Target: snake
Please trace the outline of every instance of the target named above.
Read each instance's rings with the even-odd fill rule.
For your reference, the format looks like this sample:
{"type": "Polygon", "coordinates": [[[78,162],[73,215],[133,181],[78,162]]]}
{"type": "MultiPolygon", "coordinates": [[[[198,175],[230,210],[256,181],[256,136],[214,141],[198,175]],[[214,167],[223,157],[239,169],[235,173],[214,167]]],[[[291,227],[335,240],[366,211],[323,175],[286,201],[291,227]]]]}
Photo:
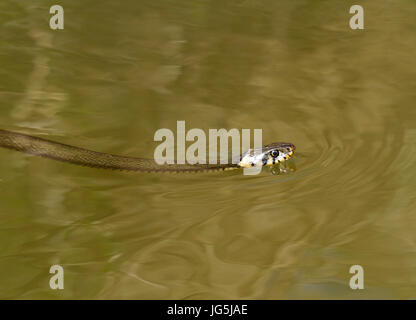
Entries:
{"type": "Polygon", "coordinates": [[[196,163],[198,164],[159,164],[153,159],[149,159],[134,157],[117,155],[95,151],[61,143],[38,137],[16,132],[0,129],[0,147],[15,150],[28,154],[73,164],[95,168],[129,171],[156,172],[194,172],[215,171],[254,167],[272,166],[286,161],[294,155],[295,147],[292,143],[280,142],[276,142],[269,144],[257,149],[249,149],[245,153],[241,154],[239,160],[226,163],[212,164],[196,163]]]}

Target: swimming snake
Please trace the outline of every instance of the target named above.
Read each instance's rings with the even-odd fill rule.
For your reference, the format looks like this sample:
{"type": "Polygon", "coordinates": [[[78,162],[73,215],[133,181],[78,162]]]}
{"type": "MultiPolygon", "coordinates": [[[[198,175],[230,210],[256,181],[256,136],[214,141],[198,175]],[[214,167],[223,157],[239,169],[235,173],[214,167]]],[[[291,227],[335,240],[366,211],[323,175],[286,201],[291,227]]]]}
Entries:
{"type": "Polygon", "coordinates": [[[197,172],[234,169],[241,168],[259,166],[271,166],[285,161],[293,156],[295,149],[294,144],[281,142],[274,143],[264,146],[260,149],[251,149],[241,155],[239,160],[235,163],[219,164],[164,164],[160,165],[153,159],[148,159],[115,155],[107,153],[98,152],[53,141],[20,133],[0,129],[0,147],[16,150],[24,153],[88,167],[129,171],[160,172],[197,172]]]}

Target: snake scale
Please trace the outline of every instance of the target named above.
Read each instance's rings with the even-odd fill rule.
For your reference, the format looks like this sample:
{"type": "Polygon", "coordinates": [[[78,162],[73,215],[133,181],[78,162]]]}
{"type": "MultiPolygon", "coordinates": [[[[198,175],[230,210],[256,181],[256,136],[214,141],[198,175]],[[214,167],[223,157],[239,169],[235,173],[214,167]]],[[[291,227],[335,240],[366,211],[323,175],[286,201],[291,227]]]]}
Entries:
{"type": "Polygon", "coordinates": [[[216,164],[165,164],[159,165],[152,159],[123,156],[94,151],[49,140],[25,134],[0,129],[0,147],[14,150],[33,155],[78,165],[96,168],[131,171],[158,172],[193,172],[214,171],[259,166],[270,166],[285,161],[293,156],[295,148],[294,144],[279,142],[270,144],[263,147],[259,150],[251,149],[242,154],[238,163],[216,164]]]}

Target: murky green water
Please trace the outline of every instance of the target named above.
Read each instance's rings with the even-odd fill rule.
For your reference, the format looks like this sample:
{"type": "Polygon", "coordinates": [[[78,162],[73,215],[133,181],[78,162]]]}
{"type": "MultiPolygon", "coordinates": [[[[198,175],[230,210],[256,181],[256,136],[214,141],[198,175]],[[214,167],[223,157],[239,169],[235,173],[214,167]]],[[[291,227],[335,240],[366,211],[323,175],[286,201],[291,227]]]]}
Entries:
{"type": "Polygon", "coordinates": [[[290,141],[297,145],[296,172],[283,175],[262,174],[252,177],[231,173],[189,175],[131,174],[78,167],[0,149],[0,298],[42,298],[236,299],[327,298],[416,298],[416,114],[415,110],[416,80],[416,2],[408,0],[362,1],[365,12],[365,30],[350,30],[349,25],[351,1],[264,0],[214,1],[114,1],[64,2],[65,30],[49,30],[49,8],[55,1],[3,0],[0,4],[0,127],[106,152],[151,157],[156,145],[152,137],[158,128],[176,129],[176,120],[186,120],[187,128],[263,128],[263,142],[290,141]],[[55,263],[65,267],[65,290],[56,291],[49,289],[49,267],[55,263]],[[350,266],[358,264],[364,268],[365,290],[350,290],[350,266]]]}

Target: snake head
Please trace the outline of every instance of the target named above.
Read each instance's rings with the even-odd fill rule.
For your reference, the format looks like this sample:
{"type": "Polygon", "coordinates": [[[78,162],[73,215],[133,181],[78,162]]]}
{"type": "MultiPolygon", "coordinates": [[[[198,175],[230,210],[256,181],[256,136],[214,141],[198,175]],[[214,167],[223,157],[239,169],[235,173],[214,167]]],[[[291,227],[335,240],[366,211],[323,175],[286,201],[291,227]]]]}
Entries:
{"type": "Polygon", "coordinates": [[[292,157],[296,148],[292,143],[277,142],[262,147],[258,149],[249,149],[248,151],[241,155],[240,161],[238,164],[239,167],[247,168],[250,167],[271,166],[285,161],[292,157]]]}

